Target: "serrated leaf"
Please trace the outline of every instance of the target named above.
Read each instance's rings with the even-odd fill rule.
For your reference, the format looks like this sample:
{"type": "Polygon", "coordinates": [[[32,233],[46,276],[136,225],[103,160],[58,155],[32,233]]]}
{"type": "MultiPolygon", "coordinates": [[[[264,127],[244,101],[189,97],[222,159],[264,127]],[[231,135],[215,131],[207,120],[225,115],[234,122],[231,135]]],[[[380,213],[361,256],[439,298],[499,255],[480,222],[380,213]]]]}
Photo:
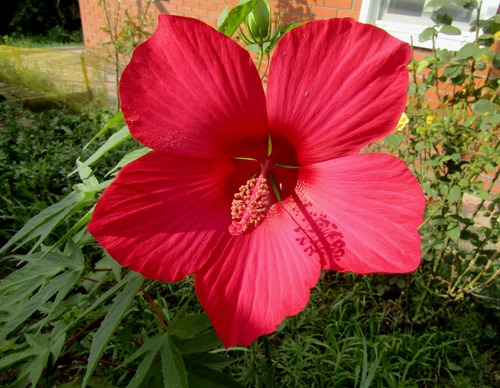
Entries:
{"type": "Polygon", "coordinates": [[[162,369],[164,381],[164,388],[188,388],[187,373],[180,352],[177,348],[169,335],[166,335],[161,351],[162,369]]]}
{"type": "Polygon", "coordinates": [[[28,348],[28,349],[7,355],[0,358],[0,370],[4,369],[12,365],[18,364],[19,363],[28,358],[33,356],[36,353],[33,348],[29,347],[28,348]]]}
{"type": "Polygon", "coordinates": [[[39,334],[37,335],[26,335],[26,340],[36,352],[35,356],[25,367],[29,372],[29,379],[33,387],[36,387],[44,369],[47,367],[48,360],[50,353],[50,342],[46,335],[39,334]]]}
{"type": "Polygon", "coordinates": [[[69,215],[80,208],[86,196],[83,192],[78,191],[71,193],[59,202],[49,207],[31,219],[0,249],[0,254],[4,253],[11,247],[16,244],[21,246],[34,239],[38,238],[37,242],[33,246],[28,255],[32,253],[41,244],[57,225],[69,215]]]}
{"type": "Polygon", "coordinates": [[[130,362],[138,358],[138,357],[142,357],[142,360],[138,367],[134,376],[127,387],[130,388],[139,388],[143,383],[145,379],[149,374],[154,361],[156,356],[163,344],[165,335],[167,334],[161,333],[155,336],[150,338],[133,354],[126,361],[126,363],[130,362]]]}
{"type": "Polygon", "coordinates": [[[67,294],[78,279],[82,269],[83,265],[72,270],[65,271],[65,265],[67,266],[72,264],[67,257],[53,253],[46,257],[40,266],[53,260],[61,265],[60,270],[64,272],[50,279],[42,288],[27,301],[23,303],[20,310],[16,311],[5,323],[0,333],[0,342],[23,322],[39,309],[47,301],[56,295],[56,300],[58,304],[67,294]]]}
{"type": "Polygon", "coordinates": [[[178,319],[174,319],[169,326],[169,333],[176,336],[180,338],[188,338],[193,336],[211,327],[211,323],[206,313],[201,313],[182,317],[178,319]]]}
{"type": "Polygon", "coordinates": [[[123,317],[126,313],[132,301],[142,285],[144,280],[142,276],[131,271],[123,280],[126,284],[123,290],[115,298],[105,318],[96,332],[91,346],[86,373],[83,380],[82,386],[86,387],[96,366],[108,343],[123,317]]]}
{"type": "Polygon", "coordinates": [[[218,27],[218,31],[224,34],[230,38],[236,31],[247,16],[257,4],[261,0],[241,0],[227,15],[218,27]]]}

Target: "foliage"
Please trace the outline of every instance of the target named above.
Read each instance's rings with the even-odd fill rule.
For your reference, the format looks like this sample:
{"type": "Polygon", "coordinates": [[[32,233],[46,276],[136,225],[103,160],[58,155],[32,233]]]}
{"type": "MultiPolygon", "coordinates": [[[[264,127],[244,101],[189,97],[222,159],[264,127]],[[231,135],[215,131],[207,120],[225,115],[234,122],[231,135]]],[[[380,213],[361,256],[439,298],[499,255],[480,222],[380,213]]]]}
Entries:
{"type": "MultiPolygon", "coordinates": [[[[498,81],[489,76],[494,55],[478,43],[487,41],[486,36],[456,52],[435,49],[427,58],[412,61],[407,124],[373,148],[392,151],[412,167],[429,201],[422,230],[424,258],[421,268],[413,274],[364,276],[326,273],[311,294],[309,306],[297,316],[287,319],[274,334],[255,342],[250,348],[223,349],[194,295],[192,278],[173,284],[148,281],[122,268],[98,247],[86,229],[96,197],[110,182],[111,176],[126,163],[149,151],[143,147],[131,151],[115,166],[102,160],[123,147],[130,136],[119,114],[93,138],[99,148],[82,157],[72,176],[72,190],[61,190],[64,197],[29,220],[0,250],[8,270],[0,286],[0,370],[5,374],[0,383],[9,386],[160,386],[276,386],[278,381],[282,386],[496,386],[500,377],[499,331],[500,303],[498,245],[499,198],[492,190],[499,174],[498,131],[499,116],[498,81]],[[438,98],[434,103],[428,99],[430,91],[438,98]],[[16,246],[29,253],[16,254],[16,246]],[[479,198],[471,206],[469,198],[479,198]]],[[[234,33],[243,19],[239,8],[220,24],[234,33]]],[[[479,23],[484,33],[496,20],[479,23]]],[[[72,157],[82,154],[69,148],[72,157]]],[[[59,168],[65,168],[71,163],[65,160],[59,168]]]]}
{"type": "MultiPolygon", "coordinates": [[[[499,231],[500,199],[494,189],[500,173],[499,165],[500,159],[498,130],[500,122],[500,110],[499,79],[494,77],[494,59],[500,56],[479,42],[488,42],[489,35],[500,29],[498,15],[481,25],[490,27],[496,23],[496,30],[483,35],[477,35],[476,42],[466,44],[457,52],[433,48],[431,54],[419,61],[414,60],[410,66],[414,81],[410,86],[410,99],[407,114],[410,118],[407,131],[399,131],[385,140],[389,148],[413,167],[429,200],[426,219],[421,228],[425,265],[429,272],[425,291],[434,295],[441,305],[466,299],[472,294],[483,303],[499,305],[500,285],[496,280],[500,272],[499,247],[499,231]],[[431,93],[437,100],[429,99],[431,93]]],[[[422,304],[416,311],[416,321],[426,319],[435,312],[425,310],[422,304]]],[[[428,37],[434,42],[442,30],[428,37]]],[[[423,39],[428,36],[424,30],[423,39]]]]}
{"type": "Polygon", "coordinates": [[[76,36],[72,32],[81,30],[78,0],[46,0],[42,1],[34,0],[5,0],[2,5],[2,13],[0,17],[0,34],[17,37],[34,36],[49,36],[53,40],[61,42],[67,42],[76,36]]]}
{"type": "MultiPolygon", "coordinates": [[[[35,214],[59,200],[61,196],[69,193],[78,180],[77,176],[67,176],[74,170],[75,158],[86,158],[97,148],[93,144],[83,151],[83,146],[91,140],[95,128],[101,126],[113,116],[110,110],[91,110],[87,112],[77,113],[63,107],[46,111],[36,112],[27,109],[19,103],[3,102],[0,106],[0,216],[2,227],[0,233],[1,246],[35,214]]],[[[121,154],[107,155],[108,165],[112,159],[121,154]]]]}
{"type": "Polygon", "coordinates": [[[110,4],[108,0],[99,0],[98,3],[103,9],[106,23],[101,29],[108,35],[109,40],[103,43],[109,54],[106,59],[113,67],[115,79],[115,83],[117,95],[117,108],[119,108],[119,102],[118,89],[119,79],[124,66],[130,59],[133,49],[143,41],[149,37],[151,33],[153,22],[149,17],[148,12],[151,4],[155,0],[147,0],[146,5],[143,11],[137,15],[131,15],[128,9],[124,9],[124,20],[119,24],[122,10],[122,5],[121,0],[118,0],[114,9],[110,4]]]}

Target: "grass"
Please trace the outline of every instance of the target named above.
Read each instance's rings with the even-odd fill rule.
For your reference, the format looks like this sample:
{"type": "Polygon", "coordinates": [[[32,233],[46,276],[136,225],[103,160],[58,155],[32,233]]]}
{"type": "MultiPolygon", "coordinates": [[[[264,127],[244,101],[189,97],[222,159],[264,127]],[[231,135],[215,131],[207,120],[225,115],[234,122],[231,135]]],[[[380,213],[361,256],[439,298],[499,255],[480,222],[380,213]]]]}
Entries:
{"type": "MultiPolygon", "coordinates": [[[[452,306],[434,319],[424,324],[416,324],[411,321],[413,305],[420,295],[413,284],[402,290],[396,287],[379,296],[375,290],[378,284],[388,284],[390,277],[372,276],[363,277],[352,275],[328,273],[313,291],[311,301],[306,309],[297,316],[286,320],[280,331],[269,338],[273,370],[279,386],[302,387],[375,387],[494,386],[500,376],[497,367],[500,358],[498,352],[499,338],[491,338],[492,325],[496,325],[498,315],[479,306],[473,309],[465,303],[452,306]]],[[[237,372],[246,386],[264,386],[267,366],[262,342],[254,353],[247,353],[237,372]],[[253,370],[248,369],[247,365],[255,365],[253,370]]],[[[424,269],[406,277],[412,284],[427,276],[424,269]]]]}

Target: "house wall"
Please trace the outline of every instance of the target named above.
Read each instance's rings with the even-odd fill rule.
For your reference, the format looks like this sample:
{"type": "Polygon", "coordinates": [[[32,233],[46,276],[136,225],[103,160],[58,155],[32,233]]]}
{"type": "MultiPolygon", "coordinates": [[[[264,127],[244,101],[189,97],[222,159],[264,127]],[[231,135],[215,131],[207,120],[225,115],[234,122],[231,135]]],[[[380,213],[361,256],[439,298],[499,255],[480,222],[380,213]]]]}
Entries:
{"type": "MultiPolygon", "coordinates": [[[[84,41],[87,52],[102,53],[105,45],[110,40],[110,36],[104,30],[108,23],[106,19],[105,4],[108,8],[109,24],[113,26],[117,23],[122,26],[128,12],[131,18],[138,18],[143,17],[148,6],[146,0],[79,0],[84,41]],[[120,11],[117,16],[118,6],[120,11]]],[[[270,0],[273,11],[280,10],[285,23],[301,21],[317,20],[338,17],[351,17],[357,20],[359,17],[362,0],[270,0]]],[[[217,23],[217,19],[227,4],[231,7],[238,3],[238,0],[157,0],[150,3],[146,18],[146,25],[153,29],[158,14],[167,14],[192,17],[199,19],[214,27],[217,23]]]]}

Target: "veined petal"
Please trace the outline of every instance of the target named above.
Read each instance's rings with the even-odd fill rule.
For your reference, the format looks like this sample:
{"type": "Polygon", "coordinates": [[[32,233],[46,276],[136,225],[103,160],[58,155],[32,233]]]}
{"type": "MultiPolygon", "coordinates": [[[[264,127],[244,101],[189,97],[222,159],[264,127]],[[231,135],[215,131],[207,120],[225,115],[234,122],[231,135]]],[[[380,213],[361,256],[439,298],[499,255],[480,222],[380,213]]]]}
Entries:
{"type": "Polygon", "coordinates": [[[156,151],[194,157],[216,157],[227,154],[236,144],[262,140],[265,147],[268,135],[265,97],[259,75],[248,53],[232,40],[200,21],[194,19],[164,15],[160,15],[158,28],[152,37],[135,49],[131,61],[124,71],[120,83],[121,107],[132,135],[140,142],[156,151]]]}
{"type": "Polygon", "coordinates": [[[206,264],[195,276],[195,288],[201,303],[210,318],[215,329],[226,348],[235,345],[247,346],[259,336],[273,332],[285,317],[295,315],[307,305],[311,289],[318,281],[321,268],[319,259],[297,249],[298,227],[279,204],[274,204],[275,214],[271,214],[263,223],[256,228],[230,240],[229,244],[219,246],[216,253],[217,259],[206,264]]]}
{"type": "Polygon", "coordinates": [[[408,82],[408,72],[406,67],[411,55],[410,47],[376,27],[355,22],[351,19],[329,19],[331,20],[310,22],[287,33],[277,45],[271,62],[267,93],[268,117],[272,135],[280,135],[292,142],[297,150],[299,162],[302,166],[335,158],[358,152],[363,146],[380,138],[395,128],[405,106],[408,82]]]}
{"type": "Polygon", "coordinates": [[[425,198],[417,181],[404,163],[395,157],[383,154],[361,154],[344,157],[309,166],[301,170],[301,184],[295,196],[295,204],[289,207],[291,213],[303,227],[304,236],[308,235],[309,249],[321,255],[324,268],[345,272],[354,272],[359,274],[376,273],[406,273],[415,270],[421,259],[421,238],[417,229],[423,220],[422,215],[425,205],[425,198]]]}
{"type": "Polygon", "coordinates": [[[219,243],[229,236],[227,229],[231,221],[230,211],[232,190],[237,188],[230,186],[231,176],[234,172],[231,163],[211,160],[181,158],[152,152],[129,164],[122,169],[111,185],[107,188],[98,202],[89,226],[89,231],[117,262],[152,279],[166,281],[177,281],[197,271],[208,258],[212,257],[219,243]]]}

